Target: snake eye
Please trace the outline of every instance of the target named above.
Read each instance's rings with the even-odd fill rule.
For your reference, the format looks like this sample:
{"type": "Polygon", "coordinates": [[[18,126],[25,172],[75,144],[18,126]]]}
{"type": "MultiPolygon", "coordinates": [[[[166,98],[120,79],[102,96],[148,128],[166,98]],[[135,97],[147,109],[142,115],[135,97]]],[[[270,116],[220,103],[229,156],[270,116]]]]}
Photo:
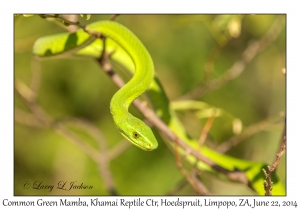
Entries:
{"type": "Polygon", "coordinates": [[[133,132],[133,137],[137,139],[137,137],[138,139],[140,135],[136,132],[133,132]]]}

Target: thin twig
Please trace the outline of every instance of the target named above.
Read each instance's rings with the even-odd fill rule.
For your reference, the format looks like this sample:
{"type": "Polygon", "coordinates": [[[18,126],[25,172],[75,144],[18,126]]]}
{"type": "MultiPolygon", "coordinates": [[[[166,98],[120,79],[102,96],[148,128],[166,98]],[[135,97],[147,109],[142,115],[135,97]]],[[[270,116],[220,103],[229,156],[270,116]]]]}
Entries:
{"type": "Polygon", "coordinates": [[[202,193],[202,195],[212,195],[211,191],[210,193],[209,191],[203,183],[199,180],[200,178],[199,173],[197,169],[194,169],[191,174],[191,176],[195,181],[196,179],[195,183],[196,183],[198,188],[201,189],[202,193]]]}
{"type": "Polygon", "coordinates": [[[112,21],[113,21],[121,14],[116,14],[112,15],[113,16],[109,19],[112,21]]]}
{"type": "Polygon", "coordinates": [[[177,183],[179,184],[166,195],[175,195],[183,189],[188,183],[188,182],[185,178],[181,180],[180,183],[177,183]]]}
{"type": "Polygon", "coordinates": [[[121,154],[131,146],[133,145],[127,140],[123,140],[111,149],[110,150],[107,154],[107,155],[110,161],[111,160],[112,160],[119,156],[121,154]]]}
{"type": "Polygon", "coordinates": [[[33,91],[24,83],[20,80],[20,79],[16,78],[15,77],[14,86],[17,91],[17,93],[19,93],[25,101],[26,102],[30,103],[35,99],[35,95],[33,91]]]}
{"type": "Polygon", "coordinates": [[[212,116],[209,117],[200,135],[199,139],[198,143],[199,141],[199,148],[201,148],[204,144],[208,133],[213,123],[215,116],[216,112],[215,109],[212,115],[212,116]]]}
{"type": "Polygon", "coordinates": [[[30,88],[32,91],[33,96],[32,100],[34,100],[35,101],[39,91],[41,80],[41,66],[40,62],[38,62],[33,56],[31,59],[31,69],[32,73],[31,80],[30,88]]]}
{"type": "Polygon", "coordinates": [[[46,18],[53,18],[62,22],[68,25],[73,25],[78,27],[82,29],[86,32],[92,35],[93,35],[98,38],[101,38],[102,36],[100,32],[95,31],[87,29],[85,25],[82,24],[78,21],[71,21],[59,15],[51,15],[47,14],[44,14],[40,15],[41,17],[46,18]]]}
{"type": "Polygon", "coordinates": [[[272,165],[270,166],[268,166],[268,172],[263,168],[262,170],[266,178],[265,182],[264,183],[264,187],[266,192],[265,194],[266,196],[270,196],[272,195],[272,191],[273,183],[271,179],[272,174],[276,169],[283,155],[286,151],[286,123],[284,126],[283,133],[281,139],[282,144],[278,153],[277,154],[275,159],[272,165]]]}
{"type": "Polygon", "coordinates": [[[94,160],[98,160],[99,156],[99,155],[98,151],[85,142],[84,140],[79,137],[75,133],[70,131],[70,130],[60,123],[55,122],[52,127],[53,130],[59,134],[65,137],[80,148],[84,153],[92,159],[94,160]]]}
{"type": "MultiPolygon", "coordinates": [[[[69,14],[67,15],[62,15],[66,18],[64,19],[67,19],[73,22],[78,22],[78,15],[76,14],[69,14]]],[[[76,32],[77,29],[78,31],[78,26],[76,25],[71,25],[67,27],[67,30],[72,33],[72,32],[76,32]]]]}
{"type": "Polygon", "coordinates": [[[43,128],[44,126],[40,124],[40,122],[36,119],[34,115],[26,112],[20,109],[15,107],[14,110],[14,117],[15,121],[19,123],[27,126],[39,128],[43,128]]]}
{"type": "MultiPolygon", "coordinates": [[[[85,153],[89,156],[94,159],[97,159],[97,152],[76,135],[72,132],[69,131],[65,126],[58,122],[57,122],[49,116],[46,113],[40,106],[30,99],[32,98],[28,96],[28,92],[32,92],[32,91],[26,84],[19,80],[16,81],[19,81],[15,83],[15,88],[17,92],[22,98],[25,102],[28,107],[33,114],[33,115],[43,126],[52,128],[55,131],[65,137],[69,139],[75,144],[81,148],[82,148],[85,153]]],[[[21,115],[21,112],[17,113],[21,115]]]]}
{"type": "Polygon", "coordinates": [[[200,195],[205,195],[205,194],[207,191],[203,184],[198,180],[197,180],[196,176],[191,176],[185,169],[182,164],[181,159],[180,153],[179,153],[178,149],[178,145],[179,144],[175,143],[174,150],[175,151],[176,163],[177,166],[181,172],[185,177],[186,179],[197,193],[200,195]]]}
{"type": "Polygon", "coordinates": [[[285,127],[283,132],[282,139],[282,144],[280,148],[280,150],[277,154],[275,160],[272,165],[268,168],[270,170],[268,171],[274,172],[276,169],[281,159],[281,158],[285,152],[286,150],[286,138],[285,127]]]}
{"type": "Polygon", "coordinates": [[[101,152],[102,151],[106,151],[108,147],[104,137],[101,131],[92,123],[86,120],[81,119],[77,118],[71,118],[67,117],[69,118],[61,118],[55,121],[62,123],[66,125],[69,124],[81,129],[89,133],[96,141],[99,146],[101,152]]]}
{"type": "Polygon", "coordinates": [[[277,153],[280,153],[282,145],[284,145],[284,141],[286,141],[286,117],[284,113],[284,126],[280,142],[279,143],[278,149],[277,153]]]}
{"type": "Polygon", "coordinates": [[[104,182],[106,186],[106,188],[111,195],[116,195],[119,193],[117,193],[115,185],[112,177],[113,177],[111,172],[109,168],[109,166],[110,160],[105,152],[101,152],[99,156],[100,156],[97,160],[99,170],[104,180],[104,182]]]}
{"type": "Polygon", "coordinates": [[[266,178],[266,180],[264,182],[264,188],[266,193],[264,194],[267,196],[272,196],[272,192],[273,182],[271,180],[271,173],[273,172],[267,173],[265,169],[263,168],[262,170],[266,178]]]}

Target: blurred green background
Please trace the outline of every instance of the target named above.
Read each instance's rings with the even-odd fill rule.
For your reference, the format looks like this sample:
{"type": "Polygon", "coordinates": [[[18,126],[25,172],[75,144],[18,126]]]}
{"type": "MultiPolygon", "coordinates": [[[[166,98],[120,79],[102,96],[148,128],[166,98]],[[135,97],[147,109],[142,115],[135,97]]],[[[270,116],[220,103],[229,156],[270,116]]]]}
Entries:
{"type": "MultiPolygon", "coordinates": [[[[126,26],[137,35],[149,51],[153,59],[157,74],[170,99],[175,100],[204,84],[222,75],[238,60],[251,41],[258,40],[265,35],[277,18],[284,18],[283,25],[277,38],[249,63],[241,75],[224,86],[197,99],[225,111],[242,122],[244,131],[249,126],[264,122],[272,122],[264,130],[253,134],[227,152],[230,155],[249,160],[262,161],[270,164],[274,161],[282,133],[284,123],[282,115],[285,111],[286,103],[286,81],[282,71],[286,64],[286,28],[284,15],[120,15],[115,20],[126,26]]],[[[19,120],[15,120],[14,129],[14,195],[109,195],[97,163],[87,156],[82,150],[67,139],[46,127],[40,128],[29,126],[24,118],[23,123],[19,120]],[[29,182],[32,186],[35,181],[44,185],[56,185],[61,181],[81,183],[93,187],[92,189],[74,190],[69,191],[57,189],[50,190],[44,189],[38,190],[24,187],[24,183],[29,182]]],[[[93,59],[62,59],[41,61],[41,78],[37,102],[52,118],[57,120],[69,117],[83,119],[92,123],[100,129],[109,148],[113,148],[124,140],[113,124],[109,109],[110,101],[117,88],[110,79],[93,59]]],[[[119,195],[170,195],[185,179],[177,167],[174,155],[160,139],[158,149],[151,152],[145,152],[134,146],[130,146],[109,163],[109,167],[114,185],[119,195]]],[[[29,18],[21,17],[15,20],[14,77],[28,85],[32,82],[32,47],[36,39],[42,36],[65,32],[65,29],[51,21],[34,16],[29,18]]],[[[256,194],[245,186],[203,172],[200,177],[211,193],[221,195],[253,195],[256,194]]],[[[233,136],[231,125],[225,118],[216,118],[209,133],[207,144],[215,147],[233,136]]],[[[180,111],[179,115],[191,136],[197,139],[207,118],[198,119],[193,111],[180,111]]],[[[21,118],[19,110],[30,113],[23,100],[15,93],[14,101],[15,107],[15,118],[21,118]]],[[[74,129],[74,131],[96,149],[96,142],[87,134],[86,130],[74,129]]],[[[279,165],[278,174],[284,185],[286,180],[285,155],[279,165]]],[[[80,22],[87,24],[95,21],[110,19],[111,15],[92,15],[90,21],[79,18],[80,22]]],[[[175,194],[178,195],[197,195],[192,187],[187,184],[175,194]]],[[[142,117],[132,106],[131,111],[134,115],[142,117]]]]}

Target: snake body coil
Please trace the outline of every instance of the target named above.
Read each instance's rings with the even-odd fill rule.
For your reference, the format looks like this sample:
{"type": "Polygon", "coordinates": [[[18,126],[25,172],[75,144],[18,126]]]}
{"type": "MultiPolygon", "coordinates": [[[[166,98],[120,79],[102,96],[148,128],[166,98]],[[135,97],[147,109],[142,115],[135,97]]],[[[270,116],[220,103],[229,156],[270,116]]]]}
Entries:
{"type": "Polygon", "coordinates": [[[128,54],[131,58],[135,66],[135,73],[131,80],[114,95],[111,101],[110,106],[111,113],[116,126],[123,136],[135,145],[146,151],[150,151],[157,148],[158,144],[154,135],[149,127],[142,121],[129,113],[128,109],[133,100],[147,90],[153,79],[154,75],[154,68],[152,58],[144,46],[140,41],[133,33],[123,26],[115,22],[109,21],[102,21],[89,25],[89,30],[97,29],[97,31],[101,31],[103,35],[107,36],[119,44],[128,54]]]}

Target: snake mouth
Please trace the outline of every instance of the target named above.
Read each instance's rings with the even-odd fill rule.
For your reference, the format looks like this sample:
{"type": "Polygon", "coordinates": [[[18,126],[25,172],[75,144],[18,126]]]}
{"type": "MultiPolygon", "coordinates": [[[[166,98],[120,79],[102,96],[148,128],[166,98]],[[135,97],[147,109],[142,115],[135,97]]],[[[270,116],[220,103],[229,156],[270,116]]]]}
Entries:
{"type": "Polygon", "coordinates": [[[156,146],[155,146],[148,144],[149,147],[143,147],[145,148],[140,147],[144,150],[147,151],[151,151],[156,149],[158,147],[156,146]]]}
{"type": "Polygon", "coordinates": [[[151,151],[157,148],[157,144],[156,146],[154,145],[149,144],[151,143],[139,144],[135,141],[134,141],[127,136],[124,132],[121,132],[122,135],[129,141],[134,145],[141,149],[145,151],[151,151]]]}

